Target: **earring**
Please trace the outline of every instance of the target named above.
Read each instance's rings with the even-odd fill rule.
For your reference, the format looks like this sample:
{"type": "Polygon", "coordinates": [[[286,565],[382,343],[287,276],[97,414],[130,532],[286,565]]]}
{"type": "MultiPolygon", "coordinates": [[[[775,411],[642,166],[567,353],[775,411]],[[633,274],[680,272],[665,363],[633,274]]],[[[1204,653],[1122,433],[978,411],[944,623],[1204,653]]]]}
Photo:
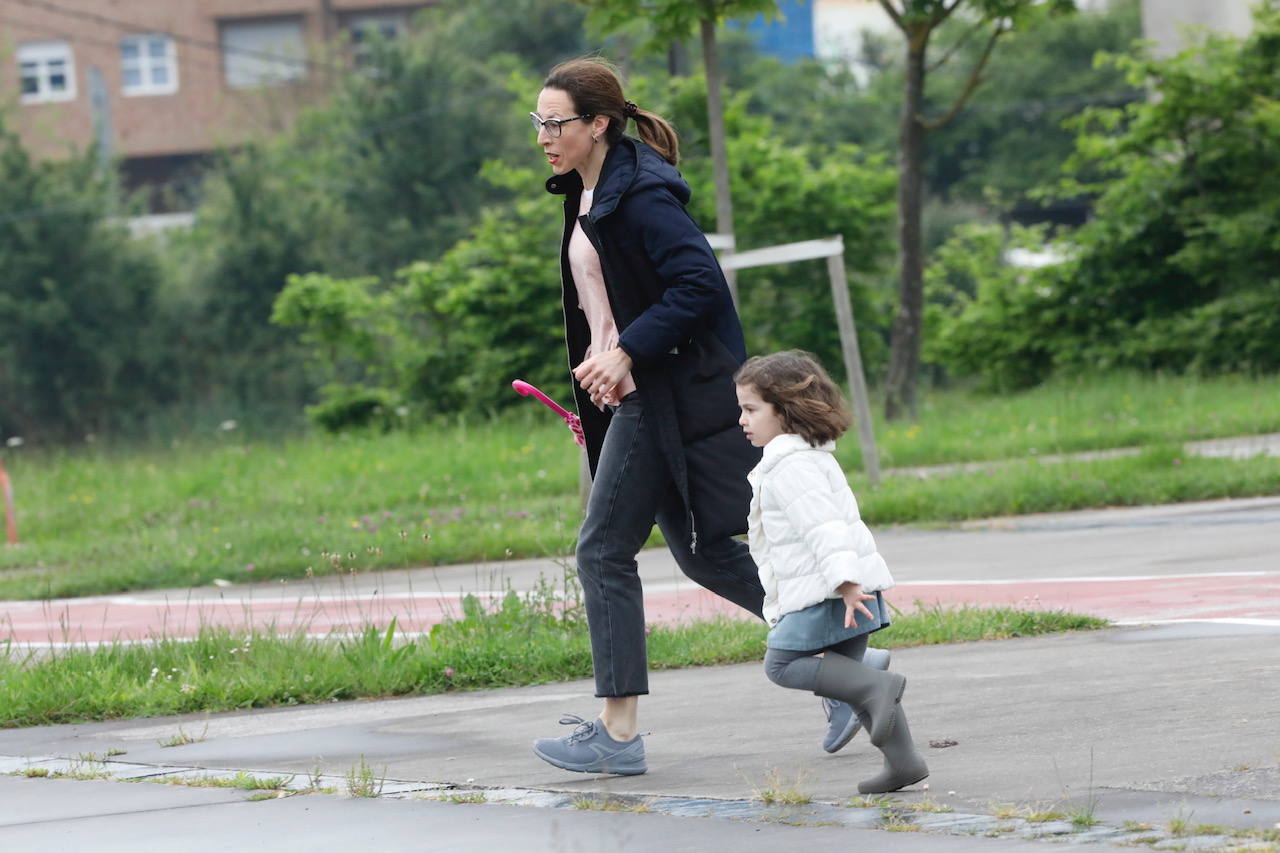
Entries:
{"type": "Polygon", "coordinates": [[[592,136],[593,142],[593,144],[598,144],[598,143],[600,139],[598,135],[594,135],[592,136]]]}

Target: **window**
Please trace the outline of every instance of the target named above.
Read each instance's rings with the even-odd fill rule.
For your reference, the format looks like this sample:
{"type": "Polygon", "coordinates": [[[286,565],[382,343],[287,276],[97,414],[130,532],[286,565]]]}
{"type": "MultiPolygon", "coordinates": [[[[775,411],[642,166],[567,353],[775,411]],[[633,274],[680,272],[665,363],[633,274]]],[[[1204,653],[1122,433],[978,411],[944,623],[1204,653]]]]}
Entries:
{"type": "Polygon", "coordinates": [[[21,103],[34,103],[67,101],[75,98],[75,82],[74,65],[70,46],[65,42],[41,42],[19,45],[17,53],[21,82],[21,103]]]}
{"type": "Polygon", "coordinates": [[[221,44],[225,83],[232,88],[251,88],[304,79],[307,75],[306,47],[301,19],[282,19],[224,22],[221,28],[221,44]]]}
{"type": "Polygon", "coordinates": [[[408,28],[408,14],[404,11],[381,11],[364,13],[351,15],[345,19],[345,25],[350,34],[353,58],[358,68],[372,64],[375,45],[378,40],[393,41],[402,35],[408,28]]]}
{"type": "Polygon", "coordinates": [[[175,47],[173,40],[166,34],[125,35],[120,43],[122,70],[122,90],[125,95],[150,95],[169,94],[178,91],[178,80],[175,47]]]}

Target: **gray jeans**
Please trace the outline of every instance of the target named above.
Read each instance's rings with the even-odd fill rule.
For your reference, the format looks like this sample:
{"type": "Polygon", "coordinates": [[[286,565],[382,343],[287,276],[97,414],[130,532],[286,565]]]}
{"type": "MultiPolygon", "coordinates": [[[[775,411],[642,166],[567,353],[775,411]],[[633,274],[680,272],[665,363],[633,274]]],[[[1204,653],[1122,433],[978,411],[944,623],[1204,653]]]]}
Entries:
{"type": "Polygon", "coordinates": [[[696,554],[690,552],[691,535],[685,506],[661,453],[649,414],[645,410],[638,391],[625,397],[614,412],[601,451],[585,519],[579,534],[576,554],[578,575],[584,590],[597,697],[621,697],[648,693],[643,593],[635,559],[656,521],[682,572],[698,584],[760,617],[764,593],[746,544],[730,537],[715,541],[699,540],[696,554]]]}

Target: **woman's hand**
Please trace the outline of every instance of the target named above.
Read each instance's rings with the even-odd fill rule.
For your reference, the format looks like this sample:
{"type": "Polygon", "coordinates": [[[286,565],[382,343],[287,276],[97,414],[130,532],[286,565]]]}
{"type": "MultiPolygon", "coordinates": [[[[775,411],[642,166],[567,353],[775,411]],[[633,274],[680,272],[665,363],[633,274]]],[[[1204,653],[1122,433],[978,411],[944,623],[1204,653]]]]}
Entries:
{"type": "Polygon", "coordinates": [[[582,362],[572,373],[597,407],[601,407],[605,396],[624,380],[632,368],[632,359],[621,347],[615,348],[593,356],[582,362]]]}
{"type": "Polygon", "coordinates": [[[846,606],[845,623],[845,628],[853,628],[856,623],[856,612],[860,612],[870,619],[875,617],[862,602],[875,599],[874,595],[863,593],[860,583],[844,582],[835,591],[840,594],[846,606]]]}

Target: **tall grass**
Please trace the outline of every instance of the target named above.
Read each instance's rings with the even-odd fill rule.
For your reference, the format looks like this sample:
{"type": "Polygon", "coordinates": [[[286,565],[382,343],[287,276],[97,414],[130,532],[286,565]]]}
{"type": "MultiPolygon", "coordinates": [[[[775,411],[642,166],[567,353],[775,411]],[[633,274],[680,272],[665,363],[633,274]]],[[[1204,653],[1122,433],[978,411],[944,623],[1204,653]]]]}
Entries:
{"type": "MultiPolygon", "coordinates": [[[[579,452],[558,420],[532,405],[500,420],[425,424],[412,431],[251,441],[238,429],[150,450],[102,448],[39,450],[30,445],[1,451],[16,491],[22,547],[0,547],[0,598],[57,597],[208,584],[216,579],[247,581],[569,553],[579,520],[577,481],[579,452]]],[[[1280,493],[1280,460],[1229,461],[1185,458],[1174,443],[1193,438],[1280,430],[1280,395],[1276,380],[1110,377],[1075,383],[1060,381],[1026,393],[994,397],[965,392],[927,394],[918,424],[878,428],[878,442],[889,465],[1008,459],[1024,460],[968,474],[926,481],[891,477],[875,491],[860,479],[857,441],[847,436],[840,447],[864,513],[872,523],[931,521],[1084,507],[1280,493]],[[1138,459],[1048,465],[1027,457],[1132,444],[1159,445],[1138,459]]]]}

